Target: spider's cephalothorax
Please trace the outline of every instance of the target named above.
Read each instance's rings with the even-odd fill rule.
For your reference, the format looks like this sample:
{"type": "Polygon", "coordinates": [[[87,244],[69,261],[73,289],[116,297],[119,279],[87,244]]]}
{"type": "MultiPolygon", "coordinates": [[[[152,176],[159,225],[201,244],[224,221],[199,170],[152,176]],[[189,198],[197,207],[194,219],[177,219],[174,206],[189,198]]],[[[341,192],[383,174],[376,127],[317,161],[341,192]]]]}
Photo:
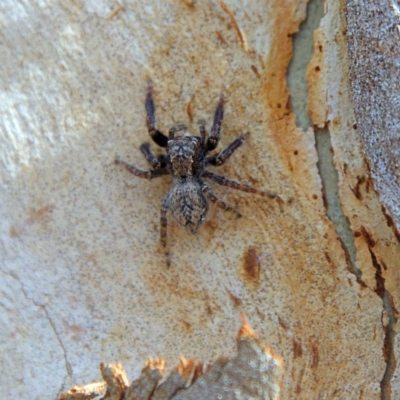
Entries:
{"type": "Polygon", "coordinates": [[[178,137],[174,139],[169,140],[167,149],[167,153],[169,156],[173,176],[179,176],[183,177],[188,176],[192,176],[196,174],[204,158],[201,141],[199,137],[192,136],[188,135],[178,137]]]}
{"type": "Polygon", "coordinates": [[[220,130],[223,117],[224,98],[221,96],[215,113],[214,120],[210,133],[207,137],[204,121],[199,122],[200,136],[194,136],[186,132],[186,127],[182,125],[176,126],[170,129],[169,138],[155,128],[155,109],[152,94],[152,87],[149,85],[145,105],[147,116],[147,125],[150,136],[156,144],[167,149],[167,154],[156,156],[150,149],[149,143],[145,143],[140,146],[140,150],[152,167],[150,171],[145,171],[118,159],[114,162],[122,165],[129,171],[139,177],[150,179],[166,175],[172,175],[173,179],[172,187],[165,198],[161,208],[161,244],[166,247],[167,219],[167,211],[169,210],[176,220],[191,233],[195,233],[200,225],[205,219],[208,209],[208,199],[219,207],[239,213],[217,197],[207,183],[203,182],[202,178],[207,178],[219,184],[247,192],[265,194],[250,186],[235,182],[205,169],[209,165],[218,166],[223,164],[232,154],[236,150],[243,144],[248,132],[236,139],[224,150],[216,154],[208,155],[206,154],[216,148],[220,139],[220,130]],[[184,131],[180,136],[176,133],[184,131]]]}

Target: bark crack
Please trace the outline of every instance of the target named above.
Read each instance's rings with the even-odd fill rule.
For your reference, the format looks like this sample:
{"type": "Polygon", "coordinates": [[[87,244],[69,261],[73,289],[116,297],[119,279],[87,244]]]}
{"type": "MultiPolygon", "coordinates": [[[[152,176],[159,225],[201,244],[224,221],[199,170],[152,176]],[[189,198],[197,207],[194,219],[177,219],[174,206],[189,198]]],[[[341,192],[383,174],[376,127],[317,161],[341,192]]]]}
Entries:
{"type": "Polygon", "coordinates": [[[393,298],[389,291],[385,288],[385,279],[382,273],[383,271],[382,267],[379,262],[377,257],[370,247],[369,247],[372,263],[376,271],[375,275],[376,285],[374,291],[382,299],[384,311],[386,314],[387,324],[383,314],[382,319],[382,326],[385,333],[383,348],[383,353],[386,364],[386,368],[382,379],[380,383],[381,391],[381,400],[391,400],[391,381],[394,375],[397,365],[394,351],[395,337],[396,335],[395,326],[397,322],[399,314],[394,305],[393,298]]]}
{"type": "Polygon", "coordinates": [[[51,328],[59,344],[63,354],[66,370],[67,373],[60,388],[58,392],[57,399],[59,397],[66,385],[66,381],[68,377],[72,379],[73,375],[71,365],[68,360],[67,355],[66,349],[57,331],[53,321],[48,311],[44,305],[37,302],[31,297],[28,294],[22,282],[12,273],[8,271],[2,271],[6,274],[15,280],[20,285],[21,291],[24,297],[37,308],[41,309],[51,328]]]}

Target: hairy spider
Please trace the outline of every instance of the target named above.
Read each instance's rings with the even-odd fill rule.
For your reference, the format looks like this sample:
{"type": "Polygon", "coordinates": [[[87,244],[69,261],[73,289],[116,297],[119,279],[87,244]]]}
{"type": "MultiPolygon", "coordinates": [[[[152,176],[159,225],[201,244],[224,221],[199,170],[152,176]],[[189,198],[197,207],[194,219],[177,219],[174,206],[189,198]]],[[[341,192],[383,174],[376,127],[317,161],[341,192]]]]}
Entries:
{"type": "MultiPolygon", "coordinates": [[[[204,121],[199,121],[200,136],[194,136],[187,132],[187,127],[183,125],[172,127],[169,131],[169,138],[156,129],[155,107],[152,95],[152,86],[149,85],[146,98],[145,107],[147,115],[147,126],[149,134],[156,144],[167,149],[167,154],[156,156],[150,149],[149,143],[143,143],[139,148],[153,169],[144,171],[117,158],[114,163],[121,165],[134,175],[143,178],[151,179],[170,174],[173,178],[172,186],[161,206],[161,240],[162,246],[166,247],[167,227],[167,214],[168,210],[181,225],[185,226],[188,232],[192,234],[196,232],[198,228],[205,219],[208,209],[208,199],[222,209],[236,212],[240,216],[238,212],[217,197],[208,184],[203,182],[202,178],[207,178],[221,185],[252,193],[266,194],[246,184],[238,183],[206,170],[207,165],[221,166],[244,142],[249,133],[245,132],[221,152],[207,156],[207,153],[215,149],[219,143],[221,126],[224,112],[224,99],[222,95],[215,112],[213,124],[208,139],[204,121]],[[184,131],[183,135],[175,136],[176,132],[184,131]]],[[[275,196],[270,194],[268,196],[272,198],[275,196]]]]}

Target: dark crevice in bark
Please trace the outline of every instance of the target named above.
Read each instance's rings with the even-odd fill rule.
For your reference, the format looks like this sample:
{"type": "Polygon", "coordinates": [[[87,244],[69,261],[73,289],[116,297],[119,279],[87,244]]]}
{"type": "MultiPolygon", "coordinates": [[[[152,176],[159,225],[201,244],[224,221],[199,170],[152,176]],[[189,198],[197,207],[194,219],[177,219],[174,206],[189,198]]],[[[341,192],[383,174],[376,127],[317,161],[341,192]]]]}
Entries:
{"type": "Polygon", "coordinates": [[[385,279],[382,274],[383,269],[376,256],[369,246],[369,249],[373,265],[376,271],[375,275],[376,285],[374,291],[381,297],[388,321],[386,324],[382,317],[382,324],[385,334],[383,349],[383,353],[386,364],[386,369],[380,383],[381,389],[381,400],[391,400],[391,380],[395,372],[397,365],[394,352],[394,346],[396,333],[394,327],[397,322],[398,316],[398,312],[394,306],[393,298],[392,297],[385,287],[385,279]]]}

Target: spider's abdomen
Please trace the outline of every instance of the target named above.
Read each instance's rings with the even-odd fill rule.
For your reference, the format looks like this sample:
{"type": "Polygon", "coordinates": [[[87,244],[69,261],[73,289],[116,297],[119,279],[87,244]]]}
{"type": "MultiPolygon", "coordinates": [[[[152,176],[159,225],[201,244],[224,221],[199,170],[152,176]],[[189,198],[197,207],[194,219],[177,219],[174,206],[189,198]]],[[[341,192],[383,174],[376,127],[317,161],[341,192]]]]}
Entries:
{"type": "Polygon", "coordinates": [[[208,209],[208,205],[207,200],[202,192],[201,183],[194,178],[190,176],[186,178],[175,178],[173,186],[170,192],[170,210],[175,219],[182,225],[186,227],[189,233],[195,233],[200,225],[204,220],[208,209]]]}

